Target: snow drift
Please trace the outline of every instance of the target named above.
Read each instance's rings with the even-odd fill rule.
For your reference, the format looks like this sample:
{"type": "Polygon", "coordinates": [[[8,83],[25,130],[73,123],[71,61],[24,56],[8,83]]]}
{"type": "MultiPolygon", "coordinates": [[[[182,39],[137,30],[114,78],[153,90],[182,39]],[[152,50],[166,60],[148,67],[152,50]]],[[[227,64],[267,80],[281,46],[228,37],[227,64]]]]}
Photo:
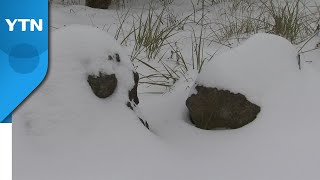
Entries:
{"type": "Polygon", "coordinates": [[[205,131],[196,128],[188,122],[188,115],[185,101],[190,93],[190,87],[195,80],[193,74],[179,81],[173,91],[164,95],[144,95],[141,99],[142,111],[150,122],[152,133],[143,127],[133,112],[123,105],[123,94],[120,90],[109,100],[98,99],[91,91],[86,79],[87,73],[95,73],[100,70],[122,74],[123,89],[127,90],[133,85],[124,81],[131,78],[122,69],[132,69],[126,59],[121,66],[116,68],[114,64],[105,64],[106,53],[118,52],[125,59],[126,55],[113,39],[99,30],[83,26],[73,26],[52,32],[50,71],[46,81],[40,88],[14,115],[13,134],[13,175],[15,180],[80,180],[131,179],[148,180],[179,179],[183,180],[194,179],[208,180],[215,179],[235,180],[290,179],[318,179],[320,145],[317,141],[320,126],[319,115],[320,90],[319,73],[311,68],[298,69],[295,49],[286,40],[272,35],[260,34],[253,37],[242,45],[212,60],[198,78],[197,83],[208,85],[243,93],[253,101],[261,105],[262,111],[254,122],[240,129],[224,131],[205,131]]]}

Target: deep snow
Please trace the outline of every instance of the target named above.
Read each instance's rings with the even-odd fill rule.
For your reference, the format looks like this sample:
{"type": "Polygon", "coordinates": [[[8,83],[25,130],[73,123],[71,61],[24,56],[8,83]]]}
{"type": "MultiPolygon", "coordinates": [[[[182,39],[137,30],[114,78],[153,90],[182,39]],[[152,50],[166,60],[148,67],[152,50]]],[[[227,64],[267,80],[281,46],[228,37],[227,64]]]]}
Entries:
{"type": "MultiPolygon", "coordinates": [[[[302,70],[299,70],[297,59],[297,48],[284,39],[273,35],[263,34],[255,35],[237,47],[219,55],[207,64],[199,76],[195,71],[189,71],[185,78],[181,78],[174,86],[172,90],[162,95],[148,94],[140,94],[140,109],[151,127],[150,131],[143,126],[132,111],[123,105],[124,92],[133,85],[125,80],[133,76],[123,73],[133,69],[126,57],[129,53],[107,34],[94,27],[74,25],[63,28],[63,24],[91,24],[84,13],[96,12],[94,24],[102,29],[105,23],[112,23],[113,19],[107,17],[116,12],[96,10],[66,14],[70,8],[54,9],[52,26],[59,26],[58,30],[52,27],[50,70],[45,83],[14,113],[13,136],[13,175],[15,180],[89,180],[104,180],[108,179],[121,180],[128,179],[151,180],[189,180],[193,179],[210,180],[214,179],[233,180],[297,180],[306,179],[315,180],[320,178],[318,171],[320,166],[320,145],[317,141],[320,124],[319,118],[320,66],[318,61],[319,51],[303,54],[302,70]],[[261,106],[262,110],[255,121],[240,129],[208,131],[197,129],[189,122],[185,101],[190,94],[195,92],[193,88],[195,82],[243,93],[252,101],[261,106]],[[123,93],[119,92],[113,97],[107,100],[102,100],[95,97],[86,81],[86,75],[99,70],[120,73],[123,78],[123,93]],[[117,52],[124,58],[123,71],[115,64],[105,64],[106,54],[117,52]]],[[[311,47],[320,39],[315,39],[307,49],[311,47]]],[[[74,9],[84,8],[80,6],[73,6],[74,9]]]]}

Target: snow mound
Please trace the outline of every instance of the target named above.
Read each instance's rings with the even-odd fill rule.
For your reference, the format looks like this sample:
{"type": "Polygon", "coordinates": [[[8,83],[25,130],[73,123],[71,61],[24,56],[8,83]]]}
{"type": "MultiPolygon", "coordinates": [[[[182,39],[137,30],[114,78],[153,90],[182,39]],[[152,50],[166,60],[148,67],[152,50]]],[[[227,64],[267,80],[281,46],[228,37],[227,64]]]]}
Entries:
{"type": "Polygon", "coordinates": [[[25,128],[41,134],[60,133],[64,130],[67,135],[70,130],[67,125],[58,131],[52,129],[56,127],[62,128],[57,124],[61,123],[66,124],[70,123],[70,127],[74,123],[86,123],[90,120],[94,122],[101,121],[108,121],[117,120],[118,122],[132,120],[132,122],[139,122],[136,117],[125,105],[128,100],[128,92],[133,88],[134,84],[133,74],[134,70],[133,66],[131,62],[120,45],[110,36],[106,33],[96,28],[87,26],[74,25],[58,30],[52,33],[50,66],[50,71],[45,82],[27,103],[28,104],[19,110],[17,119],[21,119],[21,121],[25,121],[25,128]],[[88,75],[99,75],[99,71],[106,74],[115,74],[118,81],[117,87],[112,95],[106,99],[100,99],[95,96],[90,87],[87,81],[88,75]],[[105,117],[105,120],[97,120],[92,116],[105,117]],[[41,112],[36,112],[36,118],[33,114],[35,109],[41,109],[41,112]],[[84,112],[92,112],[93,114],[84,112]],[[45,105],[45,108],[40,108],[45,105]]]}
{"type": "Polygon", "coordinates": [[[138,176],[151,175],[153,171],[147,172],[141,171],[139,166],[134,167],[135,162],[140,161],[145,157],[144,163],[149,164],[155,159],[154,154],[166,154],[157,138],[142,125],[135,112],[126,107],[124,100],[128,100],[128,92],[133,86],[133,66],[123,50],[114,39],[104,32],[92,27],[75,25],[52,32],[50,67],[50,71],[45,81],[37,91],[14,114],[13,140],[14,152],[14,178],[30,180],[45,179],[49,180],[64,179],[77,179],[81,180],[90,179],[107,179],[117,175],[117,179],[127,179],[134,174],[138,176]],[[118,80],[118,85],[114,94],[106,99],[100,99],[94,95],[87,81],[87,75],[100,72],[115,73],[118,80]],[[120,55],[121,62],[109,61],[108,56],[116,53],[120,55]],[[143,151],[148,148],[149,152],[143,151]],[[126,172],[122,175],[121,171],[126,172]]]}
{"type": "Polygon", "coordinates": [[[61,71],[66,70],[65,72],[71,75],[64,75],[64,77],[69,76],[72,80],[71,73],[85,78],[90,74],[99,75],[99,71],[108,74],[115,74],[118,80],[118,86],[112,98],[125,102],[127,98],[128,91],[132,89],[134,85],[134,80],[133,73],[134,69],[132,64],[125,51],[114,38],[99,29],[88,26],[73,25],[68,27],[60,29],[52,33],[52,49],[51,54],[53,55],[52,59],[51,70],[53,76],[61,76],[61,71]],[[73,69],[79,72],[75,73],[67,69],[73,69]],[[119,54],[120,62],[117,61],[117,54],[119,54]],[[65,61],[71,62],[67,64],[65,61]],[[54,72],[56,68],[58,72],[54,72]],[[110,57],[114,60],[109,60],[110,57]]]}
{"type": "Polygon", "coordinates": [[[299,73],[299,69],[296,50],[290,42],[281,37],[269,34],[264,34],[260,33],[253,36],[241,45],[224,54],[219,56],[208,63],[198,77],[197,84],[208,87],[215,87],[219,89],[229,90],[235,93],[240,93],[245,95],[250,100],[259,104],[266,93],[271,88],[291,77],[295,74],[299,73]]]}
{"type": "MultiPolygon", "coordinates": [[[[156,128],[156,133],[174,146],[183,151],[188,167],[183,166],[186,179],[201,179],[250,180],[273,179],[277,180],[284,179],[296,180],[303,179],[319,179],[318,173],[320,158],[318,154],[320,147],[317,138],[320,134],[319,108],[320,104],[320,84],[319,73],[309,65],[299,70],[296,55],[296,51],[289,42],[282,38],[272,35],[258,33],[238,47],[214,59],[206,65],[201,74],[197,77],[196,84],[221,88],[244,94],[247,98],[260,106],[261,110],[255,121],[239,129],[233,130],[223,130],[207,131],[196,128],[188,120],[188,110],[185,106],[185,102],[189,95],[189,77],[180,80],[173,92],[166,95],[151,98],[146,96],[142,97],[141,104],[145,111],[145,117],[152,117],[149,122],[156,128]]],[[[195,93],[193,88],[190,93],[195,93]]]]}

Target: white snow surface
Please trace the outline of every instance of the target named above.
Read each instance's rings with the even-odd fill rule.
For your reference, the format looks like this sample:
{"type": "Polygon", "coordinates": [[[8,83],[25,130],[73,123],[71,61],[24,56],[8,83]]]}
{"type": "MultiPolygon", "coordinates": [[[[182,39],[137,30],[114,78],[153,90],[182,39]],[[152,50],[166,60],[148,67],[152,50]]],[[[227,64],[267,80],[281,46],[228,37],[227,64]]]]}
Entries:
{"type": "MultiPolygon", "coordinates": [[[[320,68],[318,60],[319,51],[304,55],[303,59],[312,60],[311,64],[303,63],[302,70],[298,68],[296,48],[283,38],[266,34],[257,34],[239,46],[212,59],[199,76],[192,71],[176,83],[173,90],[163,95],[143,94],[139,96],[141,112],[149,123],[151,130],[147,130],[138,119],[135,113],[127,108],[124,104],[128,91],[133,85],[132,66],[125,48],[119,46],[117,42],[107,34],[96,28],[80,25],[73,25],[53,31],[51,35],[51,47],[50,70],[44,84],[14,113],[13,136],[13,180],[166,180],[289,180],[320,180],[319,170],[320,166],[320,145],[317,139],[320,134],[319,108],[320,96],[320,68]],[[240,129],[207,131],[198,129],[189,122],[185,101],[194,90],[194,81],[198,84],[226,89],[243,94],[251,101],[262,107],[256,120],[240,129]],[[120,78],[116,92],[110,99],[99,99],[92,92],[86,80],[87,74],[100,72],[115,73],[120,78]],[[108,54],[120,53],[121,63],[107,61],[108,54]]],[[[67,19],[60,17],[59,22],[71,21],[74,15],[70,13],[67,19]]],[[[54,11],[55,18],[60,15],[58,11],[54,11]]],[[[53,23],[59,24],[58,18],[53,23]]],[[[80,18],[81,24],[86,24],[80,18]]]]}

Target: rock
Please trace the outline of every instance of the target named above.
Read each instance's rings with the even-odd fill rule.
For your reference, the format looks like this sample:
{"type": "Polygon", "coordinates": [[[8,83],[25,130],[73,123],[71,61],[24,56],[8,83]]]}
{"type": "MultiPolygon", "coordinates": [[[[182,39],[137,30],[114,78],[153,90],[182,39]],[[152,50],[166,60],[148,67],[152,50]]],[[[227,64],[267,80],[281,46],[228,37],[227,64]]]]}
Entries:
{"type": "Polygon", "coordinates": [[[115,74],[108,75],[101,72],[99,72],[99,76],[93,75],[89,75],[87,80],[92,90],[97,97],[102,98],[106,98],[113,94],[117,86],[117,79],[115,75],[115,74]]]}
{"type": "Polygon", "coordinates": [[[257,115],[260,111],[260,107],[254,104],[247,100],[245,96],[239,93],[235,94],[229,91],[225,90],[219,90],[216,88],[209,88],[201,86],[196,86],[197,94],[194,94],[189,97],[186,102],[186,106],[188,107],[192,123],[198,128],[207,130],[223,128],[228,129],[236,129],[241,127],[251,122],[256,119],[257,115]]]}
{"type": "Polygon", "coordinates": [[[140,111],[139,107],[137,106],[139,103],[139,99],[137,93],[138,84],[139,80],[139,74],[137,72],[133,72],[134,80],[135,85],[134,86],[129,92],[129,100],[126,105],[132,110],[136,113],[140,121],[145,127],[149,129],[149,125],[147,121],[145,121],[143,116],[141,112],[140,111]]]}
{"type": "Polygon", "coordinates": [[[86,0],[86,5],[93,8],[106,9],[108,9],[109,5],[110,5],[112,0],[86,0]]]}
{"type": "MultiPolygon", "coordinates": [[[[88,79],[87,80],[93,92],[97,97],[102,98],[107,98],[115,93],[115,96],[119,96],[119,92],[124,93],[128,93],[124,95],[126,96],[120,95],[122,100],[127,103],[125,105],[133,111],[134,111],[138,118],[145,127],[149,129],[149,124],[145,121],[143,116],[138,106],[139,102],[137,91],[139,79],[139,74],[132,69],[131,68],[127,68],[125,64],[121,64],[122,62],[121,58],[119,53],[108,54],[106,57],[107,60],[102,62],[103,63],[100,67],[109,63],[109,68],[106,68],[106,71],[104,72],[99,71],[98,76],[93,74],[88,75],[88,79]],[[128,88],[129,89],[123,89],[121,88],[128,88]],[[130,78],[132,81],[130,82],[130,78]],[[114,72],[115,74],[111,73],[114,72]]],[[[129,65],[132,65],[131,61],[129,65]]]]}
{"type": "Polygon", "coordinates": [[[134,102],[136,105],[139,104],[139,99],[137,93],[138,84],[139,80],[139,74],[137,72],[133,72],[134,80],[135,85],[134,86],[129,92],[129,100],[134,102]]]}

